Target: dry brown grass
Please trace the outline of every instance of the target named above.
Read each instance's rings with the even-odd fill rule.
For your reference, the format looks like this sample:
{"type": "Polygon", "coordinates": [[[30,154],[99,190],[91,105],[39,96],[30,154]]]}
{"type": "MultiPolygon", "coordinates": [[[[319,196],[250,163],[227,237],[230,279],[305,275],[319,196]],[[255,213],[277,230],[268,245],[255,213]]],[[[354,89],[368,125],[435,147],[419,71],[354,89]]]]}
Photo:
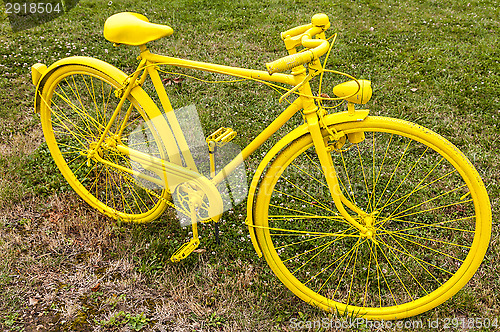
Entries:
{"type": "Polygon", "coordinates": [[[229,331],[251,331],[258,327],[266,330],[272,326],[272,320],[261,317],[262,309],[269,306],[265,298],[258,298],[255,288],[263,271],[261,265],[255,266],[237,259],[232,262],[223,258],[214,264],[207,262],[211,252],[200,253],[196,260],[185,265],[165,264],[162,270],[151,274],[139,272],[136,258],[144,254],[147,243],[134,239],[133,228],[120,228],[108,219],[92,211],[73,194],[60,194],[43,200],[33,197],[10,207],[2,218],[2,231],[0,235],[0,248],[1,272],[8,274],[8,281],[4,281],[2,286],[13,302],[0,305],[0,310],[6,312],[11,305],[19,307],[16,320],[25,331],[82,330],[127,330],[129,326],[123,323],[109,326],[110,320],[121,312],[135,314],[144,313],[152,330],[169,331],[218,330],[229,331]]]}

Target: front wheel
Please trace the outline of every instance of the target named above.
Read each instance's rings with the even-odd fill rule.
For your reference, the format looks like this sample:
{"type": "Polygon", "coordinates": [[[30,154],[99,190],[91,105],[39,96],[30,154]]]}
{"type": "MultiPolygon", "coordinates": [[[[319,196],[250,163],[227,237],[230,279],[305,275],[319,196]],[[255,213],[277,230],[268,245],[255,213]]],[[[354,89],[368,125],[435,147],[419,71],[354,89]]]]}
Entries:
{"type": "Polygon", "coordinates": [[[293,141],[275,157],[261,181],[254,211],[256,236],[263,253],[272,270],[287,287],[304,301],[331,312],[347,313],[368,319],[399,319],[416,315],[435,307],[448,299],[464,286],[480,265],[487,249],[491,231],[491,210],[487,193],[477,172],[464,155],[447,140],[425,128],[405,121],[380,117],[368,117],[364,121],[339,124],[331,127],[347,137],[331,144],[331,155],[343,195],[355,205],[365,211],[366,215],[351,214],[354,218],[374,232],[373,238],[365,237],[339,214],[332,199],[310,135],[306,134],[293,141]]]}

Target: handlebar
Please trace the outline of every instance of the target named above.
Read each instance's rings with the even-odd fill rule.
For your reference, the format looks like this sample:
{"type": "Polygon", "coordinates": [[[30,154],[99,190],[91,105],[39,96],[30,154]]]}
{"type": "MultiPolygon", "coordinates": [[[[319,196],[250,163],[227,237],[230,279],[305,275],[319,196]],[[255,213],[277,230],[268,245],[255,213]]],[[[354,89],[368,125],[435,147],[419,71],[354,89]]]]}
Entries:
{"type": "Polygon", "coordinates": [[[281,38],[284,40],[286,48],[291,52],[295,52],[295,47],[300,45],[308,49],[306,51],[289,55],[266,64],[269,74],[285,71],[312,61],[318,58],[327,52],[329,48],[329,42],[324,39],[313,39],[314,36],[325,32],[330,26],[329,20],[327,14],[317,14],[313,16],[310,24],[299,26],[281,33],[281,38]]]}

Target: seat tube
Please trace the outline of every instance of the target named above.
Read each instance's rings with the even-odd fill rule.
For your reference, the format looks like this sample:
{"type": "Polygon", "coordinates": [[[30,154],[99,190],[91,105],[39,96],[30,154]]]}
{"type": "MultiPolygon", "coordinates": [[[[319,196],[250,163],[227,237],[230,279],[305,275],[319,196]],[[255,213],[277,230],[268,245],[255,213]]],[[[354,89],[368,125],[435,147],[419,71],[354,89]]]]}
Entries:
{"type": "Polygon", "coordinates": [[[307,125],[313,141],[314,146],[327,182],[331,195],[336,207],[340,213],[351,225],[359,230],[363,235],[369,230],[353,218],[346,210],[341,199],[342,195],[338,181],[337,176],[330,153],[329,153],[322,134],[317,111],[319,110],[312,99],[308,102],[304,103],[304,114],[307,125]]]}

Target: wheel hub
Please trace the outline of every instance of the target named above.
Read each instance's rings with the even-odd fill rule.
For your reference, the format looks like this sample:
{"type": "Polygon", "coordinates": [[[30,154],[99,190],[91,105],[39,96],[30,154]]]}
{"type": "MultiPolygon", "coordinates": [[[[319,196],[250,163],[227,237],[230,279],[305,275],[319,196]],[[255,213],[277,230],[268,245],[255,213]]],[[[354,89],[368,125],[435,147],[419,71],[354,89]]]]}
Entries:
{"type": "Polygon", "coordinates": [[[360,216],[360,220],[362,224],[366,226],[366,231],[363,233],[361,233],[361,236],[372,240],[375,241],[376,229],[374,225],[376,224],[375,222],[379,212],[377,211],[373,211],[372,213],[364,215],[365,216],[360,216]]]}
{"type": "Polygon", "coordinates": [[[97,148],[97,142],[93,142],[89,144],[89,148],[87,150],[86,154],[89,160],[90,159],[95,160],[96,153],[99,157],[103,158],[103,152],[101,147],[97,148]]]}
{"type": "Polygon", "coordinates": [[[116,147],[118,140],[116,136],[110,136],[105,139],[99,147],[97,146],[98,142],[91,142],[88,147],[88,149],[84,152],[82,152],[82,155],[86,155],[89,160],[94,160],[96,159],[96,155],[102,158],[103,158],[104,154],[106,150],[116,148],[116,147]]]}

